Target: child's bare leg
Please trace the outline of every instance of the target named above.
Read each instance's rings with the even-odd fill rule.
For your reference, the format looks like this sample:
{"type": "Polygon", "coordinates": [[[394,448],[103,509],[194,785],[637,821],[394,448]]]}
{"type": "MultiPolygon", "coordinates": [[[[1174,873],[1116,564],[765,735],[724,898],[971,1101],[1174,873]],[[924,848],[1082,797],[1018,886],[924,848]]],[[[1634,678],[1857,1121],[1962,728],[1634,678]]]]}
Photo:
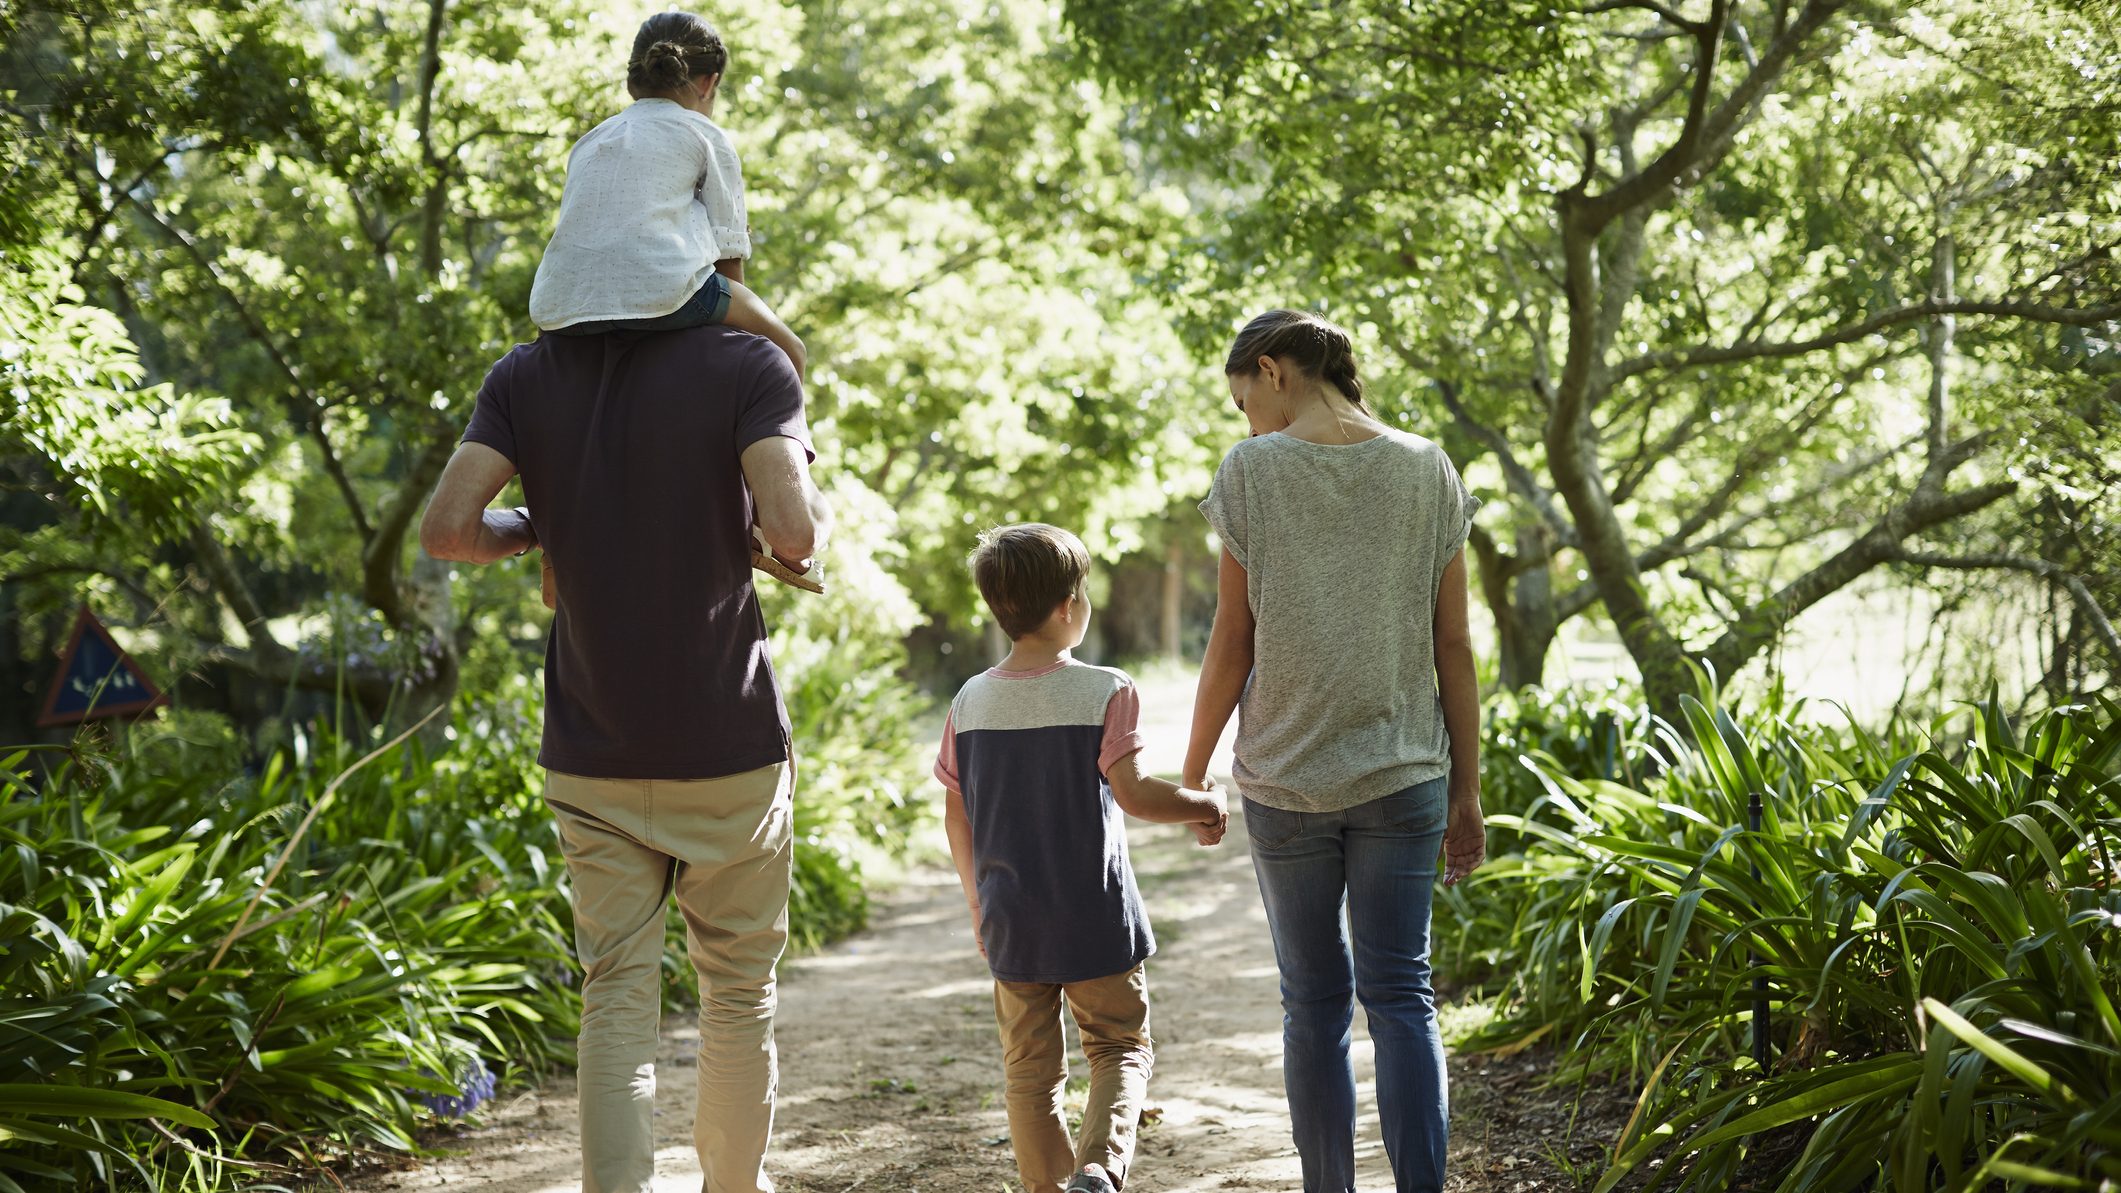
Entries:
{"type": "Polygon", "coordinates": [[[793,332],[756,293],[740,282],[724,277],[730,296],[729,306],[723,321],[725,325],[768,338],[788,356],[799,377],[805,374],[807,363],[806,348],[793,332]]]}

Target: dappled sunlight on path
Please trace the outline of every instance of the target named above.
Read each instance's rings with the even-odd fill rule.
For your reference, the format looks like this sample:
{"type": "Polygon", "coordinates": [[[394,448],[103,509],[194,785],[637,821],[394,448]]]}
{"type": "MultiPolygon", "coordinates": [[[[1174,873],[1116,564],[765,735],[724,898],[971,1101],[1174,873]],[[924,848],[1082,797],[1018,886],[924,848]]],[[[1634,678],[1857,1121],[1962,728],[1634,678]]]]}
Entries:
{"type": "MultiPolygon", "coordinates": [[[[999,1193],[1014,1186],[989,975],[973,943],[954,873],[933,867],[914,870],[896,890],[878,896],[870,930],[783,965],[780,1008],[781,1095],[770,1169],[784,1193],[844,1193],[873,1188],[999,1193]]],[[[1160,948],[1148,966],[1157,1057],[1148,1097],[1155,1119],[1145,1124],[1129,1193],[1289,1190],[1301,1186],[1282,1087],[1277,976],[1240,817],[1233,817],[1230,835],[1218,849],[1202,850],[1178,827],[1131,824],[1130,845],[1160,948]]],[[[454,1156],[415,1172],[380,1175],[355,1184],[362,1192],[448,1188],[455,1193],[574,1193],[578,1168],[571,1080],[511,1102],[484,1127],[453,1140],[454,1156]]],[[[1489,1156],[1490,1129],[1478,1119],[1484,1106],[1522,1103],[1486,1088],[1490,1068],[1455,1058],[1453,1189],[1521,1192],[1566,1187],[1489,1156]]],[[[699,1190],[699,1170],[689,1141],[696,1033],[684,1018],[670,1019],[660,1059],[657,1193],[699,1190]]],[[[1146,676],[1142,684],[1151,768],[1169,773],[1179,766],[1191,696],[1190,674],[1146,676]]],[[[1392,1187],[1375,1120],[1369,1045],[1358,1013],[1359,1171],[1364,1188],[1392,1187]]],[[[1071,1062],[1071,1094],[1079,1107],[1084,1083],[1080,1058],[1071,1062]]],[[[1517,1064],[1507,1077],[1523,1093],[1530,1070],[1517,1064]]]]}

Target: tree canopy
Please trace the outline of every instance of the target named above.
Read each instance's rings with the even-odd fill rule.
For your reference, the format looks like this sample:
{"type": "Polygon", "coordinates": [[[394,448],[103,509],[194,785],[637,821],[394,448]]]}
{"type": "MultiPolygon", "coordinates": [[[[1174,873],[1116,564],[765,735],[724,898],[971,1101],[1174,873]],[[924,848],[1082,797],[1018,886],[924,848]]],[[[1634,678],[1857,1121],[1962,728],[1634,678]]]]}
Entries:
{"type": "Polygon", "coordinates": [[[2090,585],[2102,572],[2103,490],[2083,484],[2115,460],[2121,221],[2116,125],[2121,56],[2112,10],[2043,3],[1904,5],[1831,1],[1315,4],[1171,0],[1124,6],[1078,0],[1066,12],[1088,59],[1137,101],[1136,116],[1165,171],[1205,182],[1219,213],[1171,272],[1197,336],[1210,336],[1261,289],[1307,299],[1361,326],[1401,405],[1462,457],[1478,456],[1495,511],[1472,538],[1484,596],[1501,630],[1505,682],[1535,683],[1558,625],[1596,607],[1612,619],[1662,711],[1672,712],[1691,656],[1728,675],[1766,647],[1789,620],[1876,567],[2003,568],[2040,575],[2076,607],[2088,649],[2121,652],[2090,585]]]}

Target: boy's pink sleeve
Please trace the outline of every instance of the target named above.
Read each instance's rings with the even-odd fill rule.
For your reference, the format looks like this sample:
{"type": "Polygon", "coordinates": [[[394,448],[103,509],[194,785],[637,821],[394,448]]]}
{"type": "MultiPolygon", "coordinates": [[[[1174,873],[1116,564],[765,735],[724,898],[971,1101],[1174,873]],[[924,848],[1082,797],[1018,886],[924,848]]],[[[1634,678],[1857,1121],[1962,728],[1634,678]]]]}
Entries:
{"type": "Polygon", "coordinates": [[[1144,747],[1144,740],[1139,730],[1140,708],[1138,691],[1129,681],[1110,697],[1106,707],[1099,761],[1099,773],[1107,773],[1114,764],[1144,747]]]}
{"type": "Polygon", "coordinates": [[[959,780],[955,747],[954,713],[947,717],[937,760],[934,767],[935,777],[950,791],[962,795],[962,788],[959,780]]]}

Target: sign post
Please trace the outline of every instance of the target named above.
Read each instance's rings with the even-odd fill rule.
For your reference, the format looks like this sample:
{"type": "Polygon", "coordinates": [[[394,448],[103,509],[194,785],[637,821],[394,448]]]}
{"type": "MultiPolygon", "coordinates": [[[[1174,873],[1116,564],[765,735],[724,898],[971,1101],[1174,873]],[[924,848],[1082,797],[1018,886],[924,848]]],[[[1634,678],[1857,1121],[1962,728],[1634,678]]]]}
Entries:
{"type": "Polygon", "coordinates": [[[92,719],[137,716],[168,704],[168,697],[149,680],[137,664],[117,645],[107,630],[84,605],[77,616],[70,639],[36,725],[41,728],[81,723],[92,719]]]}

